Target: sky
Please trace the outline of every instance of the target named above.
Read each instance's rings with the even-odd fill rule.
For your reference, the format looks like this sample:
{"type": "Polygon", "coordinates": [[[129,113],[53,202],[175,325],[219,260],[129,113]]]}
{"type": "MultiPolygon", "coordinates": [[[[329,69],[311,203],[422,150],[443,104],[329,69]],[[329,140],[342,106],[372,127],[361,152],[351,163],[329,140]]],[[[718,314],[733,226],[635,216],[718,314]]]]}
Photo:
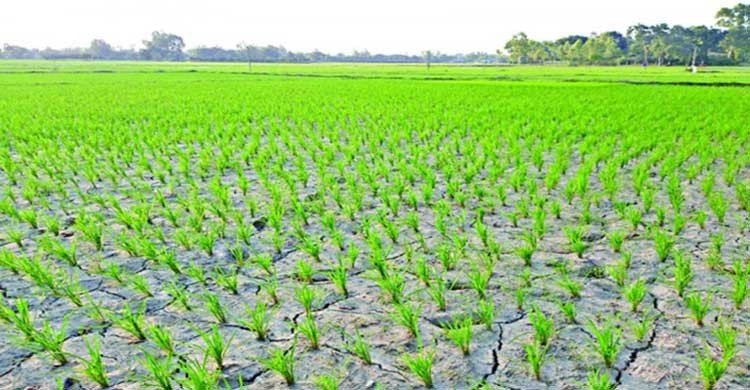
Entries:
{"type": "Polygon", "coordinates": [[[157,30],[178,34],[184,38],[187,47],[214,46],[233,48],[240,42],[262,45],[282,45],[292,51],[311,51],[316,49],[330,53],[350,53],[354,50],[368,50],[372,53],[394,53],[417,54],[424,50],[452,53],[478,51],[495,52],[515,33],[522,31],[534,39],[550,40],[569,35],[616,30],[624,32],[629,25],[663,23],[689,25],[713,25],[715,12],[722,7],[732,6],[741,0],[497,0],[493,1],[467,0],[295,0],[242,1],[220,0],[3,0],[0,4],[0,42],[39,48],[86,47],[93,38],[103,39],[115,46],[125,48],[140,48],[143,39],[148,39],[152,31],[157,30]]]}

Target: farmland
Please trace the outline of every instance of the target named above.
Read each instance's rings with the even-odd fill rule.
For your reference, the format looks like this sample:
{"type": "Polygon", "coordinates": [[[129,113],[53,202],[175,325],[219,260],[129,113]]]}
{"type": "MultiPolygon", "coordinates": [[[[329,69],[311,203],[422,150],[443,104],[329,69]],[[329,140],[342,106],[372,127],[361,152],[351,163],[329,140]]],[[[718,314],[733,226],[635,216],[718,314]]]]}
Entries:
{"type": "Polygon", "coordinates": [[[4,61],[0,69],[0,388],[238,388],[439,388],[737,389],[750,387],[750,298],[750,71],[742,68],[707,68],[694,75],[681,68],[478,67],[391,65],[295,65],[229,64],[4,61]]]}

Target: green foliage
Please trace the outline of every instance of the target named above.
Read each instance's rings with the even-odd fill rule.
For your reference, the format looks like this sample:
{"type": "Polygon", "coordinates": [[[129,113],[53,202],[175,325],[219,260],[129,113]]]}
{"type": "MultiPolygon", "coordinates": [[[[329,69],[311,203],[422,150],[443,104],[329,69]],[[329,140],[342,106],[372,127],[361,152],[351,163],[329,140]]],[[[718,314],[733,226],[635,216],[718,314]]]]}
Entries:
{"type": "Polygon", "coordinates": [[[598,325],[592,321],[588,326],[589,332],[594,335],[594,348],[601,357],[606,367],[610,369],[613,365],[622,346],[621,343],[621,330],[610,321],[608,321],[602,325],[598,325]]]}
{"type": "Polygon", "coordinates": [[[404,362],[411,371],[415,375],[420,379],[427,388],[433,388],[433,383],[432,372],[435,354],[434,352],[425,350],[423,350],[414,354],[406,354],[403,358],[404,362]]]}
{"type": "Polygon", "coordinates": [[[272,349],[268,357],[259,359],[260,363],[268,369],[278,373],[285,380],[286,384],[290,386],[295,384],[295,352],[296,346],[294,343],[288,350],[280,349],[272,349]]]}

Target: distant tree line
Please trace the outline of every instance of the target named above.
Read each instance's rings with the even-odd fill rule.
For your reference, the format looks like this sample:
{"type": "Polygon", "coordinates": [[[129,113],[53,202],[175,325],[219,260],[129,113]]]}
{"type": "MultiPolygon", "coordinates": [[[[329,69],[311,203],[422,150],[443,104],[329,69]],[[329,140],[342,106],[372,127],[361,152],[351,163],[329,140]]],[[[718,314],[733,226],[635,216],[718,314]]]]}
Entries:
{"type": "Polygon", "coordinates": [[[317,50],[310,52],[292,52],[281,46],[260,46],[242,43],[231,49],[216,47],[197,47],[186,50],[183,38],[175,34],[158,31],[152,33],[151,39],[142,41],[144,47],[138,50],[115,48],[103,40],[95,38],[87,48],[45,49],[41,50],[6,44],[0,50],[0,58],[17,59],[72,59],[230,62],[296,62],[348,62],[411,63],[436,63],[500,63],[509,62],[523,64],[567,63],[573,65],[655,64],[660,65],[726,65],[750,62],[750,4],[739,4],[731,8],[721,8],[716,15],[717,27],[697,26],[686,27],[678,25],[659,24],[650,26],[639,24],[629,27],[625,33],[611,31],[587,36],[573,35],[552,41],[535,41],[522,32],[515,35],[495,54],[480,52],[464,54],[448,54],[426,51],[419,55],[393,54],[373,54],[366,50],[349,53],[328,54],[317,50]]]}
{"type": "Polygon", "coordinates": [[[731,8],[721,8],[716,15],[718,27],[696,26],[686,27],[679,25],[670,26],[666,24],[648,25],[638,24],[629,27],[625,34],[613,31],[587,36],[573,35],[553,41],[538,41],[531,39],[523,32],[514,35],[498,53],[507,53],[509,60],[514,63],[530,63],[541,64],[555,62],[565,62],[573,65],[584,64],[589,65],[648,64],[663,65],[724,65],[750,62],[750,4],[739,4],[731,8]]]}
{"type": "MultiPolygon", "coordinates": [[[[45,49],[41,50],[6,44],[0,50],[0,58],[15,59],[71,59],[116,60],[179,61],[228,62],[290,62],[294,63],[317,62],[342,62],[419,63],[424,62],[424,57],[420,55],[390,54],[373,54],[366,50],[349,53],[328,54],[317,50],[310,52],[292,52],[281,46],[259,46],[243,43],[232,49],[217,47],[198,47],[185,50],[185,44],[183,38],[177,35],[158,31],[154,31],[150,40],[143,40],[143,48],[139,50],[115,48],[102,39],[94,39],[88,48],[45,49]]],[[[504,59],[490,53],[475,52],[466,54],[454,54],[432,53],[431,61],[443,63],[495,63],[504,59]]]]}

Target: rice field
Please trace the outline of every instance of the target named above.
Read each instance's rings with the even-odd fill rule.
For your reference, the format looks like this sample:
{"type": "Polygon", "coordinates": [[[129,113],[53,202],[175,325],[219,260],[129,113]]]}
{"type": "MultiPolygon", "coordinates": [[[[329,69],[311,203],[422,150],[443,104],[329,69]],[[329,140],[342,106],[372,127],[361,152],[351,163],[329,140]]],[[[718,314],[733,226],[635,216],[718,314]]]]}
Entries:
{"type": "Polygon", "coordinates": [[[750,387],[750,298],[750,69],[709,67],[694,75],[682,68],[451,66],[328,64],[236,64],[1,61],[0,74],[0,388],[21,389],[210,389],[214,388],[387,389],[418,388],[457,389],[742,389],[750,387]]]}

